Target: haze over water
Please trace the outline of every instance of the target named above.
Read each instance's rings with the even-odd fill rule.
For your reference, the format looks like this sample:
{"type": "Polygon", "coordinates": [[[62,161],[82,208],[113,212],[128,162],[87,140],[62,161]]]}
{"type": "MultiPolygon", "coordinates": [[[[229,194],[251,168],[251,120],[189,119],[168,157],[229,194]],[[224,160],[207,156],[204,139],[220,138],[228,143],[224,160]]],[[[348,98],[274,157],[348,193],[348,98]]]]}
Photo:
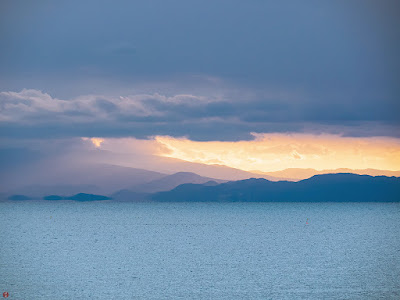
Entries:
{"type": "Polygon", "coordinates": [[[11,299],[277,299],[400,299],[400,243],[399,239],[400,217],[400,205],[393,203],[129,203],[95,202],[88,203],[31,201],[27,202],[0,202],[0,237],[1,241],[0,290],[9,292],[11,299]]]}

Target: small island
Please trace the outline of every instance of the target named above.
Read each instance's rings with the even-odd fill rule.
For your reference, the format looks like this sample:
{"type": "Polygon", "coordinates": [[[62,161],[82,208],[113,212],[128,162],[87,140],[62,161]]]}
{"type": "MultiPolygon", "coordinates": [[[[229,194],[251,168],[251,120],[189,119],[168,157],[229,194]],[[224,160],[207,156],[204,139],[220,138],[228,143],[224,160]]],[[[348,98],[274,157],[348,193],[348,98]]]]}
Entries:
{"type": "Polygon", "coordinates": [[[96,201],[111,200],[112,198],[106,196],[100,195],[91,194],[83,193],[78,193],[78,194],[71,196],[67,197],[56,195],[51,195],[43,197],[44,200],[71,200],[84,202],[85,201],[96,201]]]}
{"type": "Polygon", "coordinates": [[[50,196],[45,196],[44,195],[43,200],[63,200],[66,198],[58,195],[48,195],[50,196]]]}
{"type": "Polygon", "coordinates": [[[25,195],[12,195],[7,198],[8,200],[19,201],[33,200],[33,198],[25,195]]]}

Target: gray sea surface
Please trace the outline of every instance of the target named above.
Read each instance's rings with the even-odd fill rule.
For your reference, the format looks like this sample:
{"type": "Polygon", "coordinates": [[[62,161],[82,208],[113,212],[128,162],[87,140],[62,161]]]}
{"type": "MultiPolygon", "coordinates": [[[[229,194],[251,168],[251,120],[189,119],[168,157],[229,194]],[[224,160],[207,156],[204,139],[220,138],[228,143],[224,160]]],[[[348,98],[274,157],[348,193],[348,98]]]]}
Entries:
{"type": "Polygon", "coordinates": [[[400,203],[136,203],[49,201],[0,202],[0,293],[9,292],[9,299],[259,299],[400,299],[400,203]]]}

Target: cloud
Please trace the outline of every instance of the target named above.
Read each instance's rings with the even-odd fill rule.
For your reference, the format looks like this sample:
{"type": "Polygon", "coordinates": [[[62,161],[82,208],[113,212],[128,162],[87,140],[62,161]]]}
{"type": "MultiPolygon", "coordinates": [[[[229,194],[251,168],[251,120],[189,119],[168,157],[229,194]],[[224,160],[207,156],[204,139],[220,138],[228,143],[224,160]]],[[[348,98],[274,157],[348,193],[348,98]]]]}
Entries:
{"type": "Polygon", "coordinates": [[[0,120],[2,127],[0,134],[4,137],[77,137],[87,136],[118,137],[130,137],[144,138],[157,135],[187,136],[195,140],[234,140],[253,139],[251,132],[316,132],[339,133],[351,136],[398,135],[398,122],[396,114],[389,107],[370,104],[366,103],[362,109],[344,100],[323,102],[312,96],[290,93],[247,93],[239,90],[237,94],[195,95],[186,93],[169,95],[157,93],[137,94],[122,96],[86,95],[68,99],[59,99],[36,89],[24,89],[20,92],[8,91],[0,92],[0,120]]]}
{"type": "Polygon", "coordinates": [[[194,111],[206,104],[209,100],[202,97],[198,97],[191,95],[176,95],[169,97],[155,93],[156,94],[143,94],[130,96],[106,97],[95,95],[88,95],[66,100],[54,98],[48,94],[37,90],[29,89],[24,89],[20,92],[0,92],[1,108],[0,116],[1,120],[16,123],[33,125],[56,120],[57,123],[68,122],[81,122],[85,123],[120,119],[124,121],[128,120],[139,122],[167,121],[172,118],[183,119],[182,115],[178,116],[175,112],[179,111],[180,113],[194,111]]]}

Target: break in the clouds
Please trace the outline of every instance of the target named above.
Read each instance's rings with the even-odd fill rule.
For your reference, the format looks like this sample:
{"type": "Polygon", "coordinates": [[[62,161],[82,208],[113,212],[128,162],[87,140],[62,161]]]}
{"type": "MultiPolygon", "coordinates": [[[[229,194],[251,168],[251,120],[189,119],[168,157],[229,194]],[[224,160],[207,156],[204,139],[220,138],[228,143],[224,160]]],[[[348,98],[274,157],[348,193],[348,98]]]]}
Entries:
{"type": "Polygon", "coordinates": [[[138,138],[144,138],[157,135],[186,136],[193,140],[235,140],[252,139],[251,132],[303,132],[308,131],[338,133],[350,136],[362,136],[391,135],[396,136],[398,125],[395,114],[390,107],[383,107],[379,101],[369,105],[338,100],[330,102],[300,94],[278,92],[261,95],[256,94],[218,95],[219,96],[180,94],[169,96],[156,93],[119,96],[86,95],[70,99],[59,99],[41,91],[25,89],[19,92],[0,92],[0,119],[3,137],[35,138],[57,137],[61,138],[87,136],[118,137],[130,136],[138,138]]]}
{"type": "Polygon", "coordinates": [[[157,137],[156,141],[164,147],[160,149],[160,154],[164,156],[198,163],[226,165],[232,167],[245,170],[275,171],[290,168],[313,168],[318,170],[339,168],[364,169],[398,170],[400,166],[400,139],[393,138],[355,137],[345,137],[337,135],[285,134],[278,134],[253,134],[255,139],[251,141],[225,142],[218,141],[198,142],[183,138],[179,139],[168,137],[157,137]]]}

